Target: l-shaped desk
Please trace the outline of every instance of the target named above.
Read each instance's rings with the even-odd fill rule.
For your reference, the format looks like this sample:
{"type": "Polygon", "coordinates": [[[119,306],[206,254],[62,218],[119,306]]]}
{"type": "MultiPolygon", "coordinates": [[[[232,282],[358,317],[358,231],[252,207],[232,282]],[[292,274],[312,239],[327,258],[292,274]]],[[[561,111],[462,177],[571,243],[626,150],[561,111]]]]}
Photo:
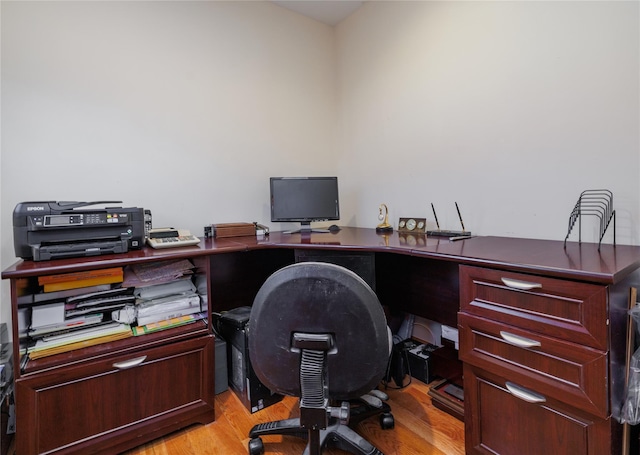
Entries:
{"type": "MultiPolygon", "coordinates": [[[[122,254],[39,262],[19,261],[1,273],[11,284],[14,340],[18,340],[18,298],[32,292],[38,276],[187,258],[207,280],[209,313],[251,304],[262,282],[275,270],[299,260],[326,260],[374,272],[366,280],[373,284],[382,304],[460,329],[459,355],[464,371],[466,453],[622,453],[623,427],[616,420],[623,397],[625,372],[629,290],[640,283],[640,247],[631,246],[568,242],[541,240],[498,237],[478,237],[457,241],[417,234],[378,234],[374,229],[346,227],[335,233],[289,234],[273,231],[269,236],[204,239],[199,246],[162,250],[146,248],[122,254]]],[[[27,362],[21,370],[16,371],[17,449],[21,455],[41,453],[112,453],[125,450],[195,422],[206,423],[214,420],[214,350],[211,315],[207,323],[179,327],[152,334],[103,344],[27,362]],[[121,364],[136,359],[135,367],[121,368],[121,364]]],[[[18,343],[14,343],[14,359],[20,359],[18,343]]]]}

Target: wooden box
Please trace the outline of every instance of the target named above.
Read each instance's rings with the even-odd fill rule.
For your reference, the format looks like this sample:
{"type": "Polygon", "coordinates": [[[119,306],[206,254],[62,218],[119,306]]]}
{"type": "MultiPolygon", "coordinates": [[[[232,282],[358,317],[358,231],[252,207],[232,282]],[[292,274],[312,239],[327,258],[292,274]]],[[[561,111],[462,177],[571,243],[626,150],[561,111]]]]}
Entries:
{"type": "Polygon", "coordinates": [[[252,223],[222,223],[220,224],[212,224],[213,237],[216,238],[230,237],[245,236],[256,236],[256,226],[252,223]]]}

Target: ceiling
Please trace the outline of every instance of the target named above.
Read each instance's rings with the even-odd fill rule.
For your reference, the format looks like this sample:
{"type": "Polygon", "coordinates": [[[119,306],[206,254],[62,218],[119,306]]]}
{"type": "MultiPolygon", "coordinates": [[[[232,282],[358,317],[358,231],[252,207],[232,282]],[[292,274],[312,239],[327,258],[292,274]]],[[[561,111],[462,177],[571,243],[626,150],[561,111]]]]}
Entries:
{"type": "Polygon", "coordinates": [[[332,26],[336,25],[360,7],[366,0],[359,1],[355,0],[284,0],[276,1],[272,0],[272,3],[296,12],[315,20],[319,21],[332,26]]]}

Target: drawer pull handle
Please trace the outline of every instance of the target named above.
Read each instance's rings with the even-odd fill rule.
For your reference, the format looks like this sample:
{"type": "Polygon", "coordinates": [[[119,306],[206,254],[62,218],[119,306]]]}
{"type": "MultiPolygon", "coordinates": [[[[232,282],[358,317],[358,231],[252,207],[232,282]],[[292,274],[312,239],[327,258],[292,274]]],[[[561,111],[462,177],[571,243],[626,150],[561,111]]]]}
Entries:
{"type": "Polygon", "coordinates": [[[540,342],[516,335],[504,331],[500,331],[500,334],[503,339],[509,343],[523,348],[529,348],[541,346],[540,342]]]}
{"type": "Polygon", "coordinates": [[[529,282],[511,279],[502,277],[501,280],[503,283],[505,285],[512,288],[522,290],[529,290],[538,288],[542,288],[542,284],[533,282],[529,282]]]}
{"type": "Polygon", "coordinates": [[[145,355],[140,357],[125,361],[113,363],[113,367],[122,370],[131,368],[137,366],[141,364],[146,360],[147,356],[145,355]]]}
{"type": "Polygon", "coordinates": [[[542,403],[546,402],[546,398],[543,396],[525,389],[510,382],[506,382],[505,385],[509,392],[514,396],[524,401],[531,403],[542,403]]]}

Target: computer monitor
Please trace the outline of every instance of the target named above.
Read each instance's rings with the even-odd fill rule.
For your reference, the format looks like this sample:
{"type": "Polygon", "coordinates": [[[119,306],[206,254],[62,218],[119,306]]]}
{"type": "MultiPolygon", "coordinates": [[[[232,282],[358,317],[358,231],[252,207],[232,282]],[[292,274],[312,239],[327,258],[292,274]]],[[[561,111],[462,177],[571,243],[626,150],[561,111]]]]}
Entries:
{"type": "Polygon", "coordinates": [[[301,227],[297,232],[307,233],[314,232],[327,232],[327,230],[311,229],[310,223],[316,221],[339,220],[339,198],[337,177],[270,177],[270,186],[271,222],[299,222],[301,227]]]}

